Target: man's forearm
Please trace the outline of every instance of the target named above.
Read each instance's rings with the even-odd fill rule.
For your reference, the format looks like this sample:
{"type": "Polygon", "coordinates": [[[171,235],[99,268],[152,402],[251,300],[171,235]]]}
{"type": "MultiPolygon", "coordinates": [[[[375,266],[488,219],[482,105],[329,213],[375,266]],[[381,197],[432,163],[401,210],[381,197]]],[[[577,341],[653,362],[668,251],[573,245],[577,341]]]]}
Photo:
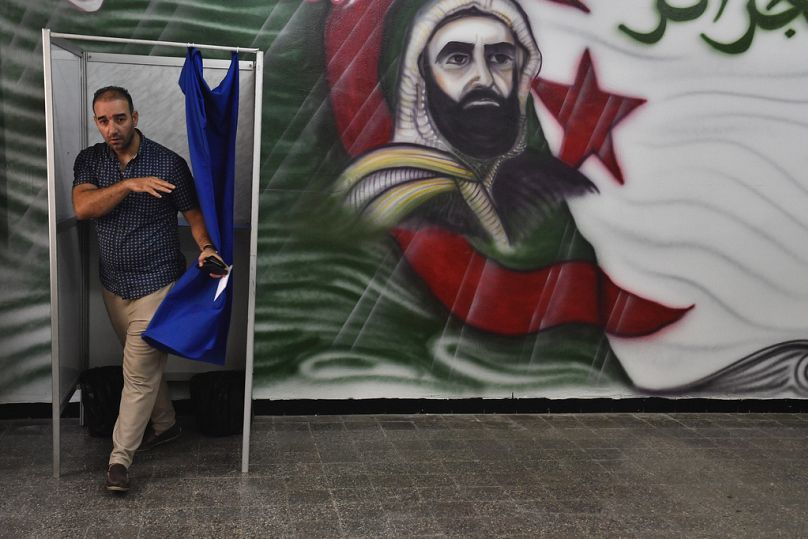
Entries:
{"type": "MultiPolygon", "coordinates": [[[[207,230],[203,214],[199,208],[196,208],[182,213],[190,226],[192,235],[200,250],[200,253],[197,259],[197,266],[201,268],[208,257],[213,257],[219,260],[223,266],[227,265],[218,253],[218,246],[213,245],[207,230]]],[[[215,278],[221,278],[229,272],[229,268],[222,273],[210,273],[210,277],[215,278]]]]}
{"type": "Polygon", "coordinates": [[[191,229],[191,233],[200,250],[204,250],[205,246],[212,246],[214,251],[218,249],[218,246],[214,246],[209,236],[202,212],[197,208],[183,212],[183,214],[191,229]]]}
{"type": "Polygon", "coordinates": [[[101,217],[107,214],[120,204],[130,191],[126,181],[123,181],[104,188],[98,188],[89,184],[85,184],[77,186],[73,189],[73,202],[76,218],[80,220],[96,218],[101,217]]]}
{"type": "Polygon", "coordinates": [[[169,194],[175,189],[175,185],[153,176],[133,178],[120,181],[108,187],[100,188],[91,184],[81,184],[73,188],[73,201],[74,209],[77,219],[81,220],[101,217],[112,211],[130,193],[146,193],[156,198],[162,198],[164,194],[169,194]]]}

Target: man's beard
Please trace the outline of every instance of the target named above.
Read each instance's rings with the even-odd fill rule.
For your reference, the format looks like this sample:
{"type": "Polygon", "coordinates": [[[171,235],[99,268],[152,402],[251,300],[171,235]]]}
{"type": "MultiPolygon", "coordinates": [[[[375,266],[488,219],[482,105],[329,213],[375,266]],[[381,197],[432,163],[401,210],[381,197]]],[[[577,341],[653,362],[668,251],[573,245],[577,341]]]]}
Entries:
{"type": "Polygon", "coordinates": [[[440,132],[453,148],[468,156],[479,159],[488,159],[502,155],[509,151],[516,142],[519,126],[519,108],[515,89],[508,97],[503,97],[488,89],[479,89],[473,90],[463,97],[460,102],[456,102],[441,89],[434,80],[429,69],[425,75],[428,105],[431,116],[440,132]],[[469,103],[480,100],[494,101],[498,106],[488,105],[466,107],[469,103]]]}

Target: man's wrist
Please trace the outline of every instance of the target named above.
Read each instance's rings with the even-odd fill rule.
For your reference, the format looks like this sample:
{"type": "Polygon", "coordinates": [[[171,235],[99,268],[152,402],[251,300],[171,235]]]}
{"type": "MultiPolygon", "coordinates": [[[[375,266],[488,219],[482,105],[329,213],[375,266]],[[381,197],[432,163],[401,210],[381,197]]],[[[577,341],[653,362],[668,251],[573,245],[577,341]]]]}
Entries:
{"type": "Polygon", "coordinates": [[[204,251],[209,248],[215,252],[218,253],[218,251],[215,246],[211,243],[206,243],[202,245],[201,250],[202,251],[204,251]]]}

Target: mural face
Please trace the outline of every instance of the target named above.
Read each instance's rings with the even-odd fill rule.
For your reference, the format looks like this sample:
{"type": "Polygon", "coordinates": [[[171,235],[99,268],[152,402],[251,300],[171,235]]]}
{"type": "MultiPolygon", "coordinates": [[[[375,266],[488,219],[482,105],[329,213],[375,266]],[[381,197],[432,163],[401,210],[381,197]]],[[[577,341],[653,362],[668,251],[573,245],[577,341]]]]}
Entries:
{"type": "Polygon", "coordinates": [[[797,53],[808,45],[805,11],[799,2],[695,2],[682,8],[663,1],[493,0],[266,1],[245,11],[205,0],[187,6],[165,1],[62,0],[51,10],[12,0],[3,15],[2,153],[7,163],[0,187],[0,212],[7,227],[1,315],[7,359],[0,359],[0,399],[48,400],[49,336],[46,199],[39,29],[94,34],[111,27],[121,37],[253,46],[266,50],[255,350],[256,398],[575,397],[648,395],[746,397],[804,397],[808,392],[806,221],[800,211],[808,202],[804,157],[806,73],[797,53]]]}
{"type": "Polygon", "coordinates": [[[489,159],[507,152],[515,143],[518,130],[518,102],[514,88],[518,71],[515,40],[507,26],[499,20],[489,17],[470,16],[452,20],[436,30],[422,54],[420,64],[426,87],[426,99],[430,116],[437,130],[449,144],[471,158],[489,159]]]}
{"type": "Polygon", "coordinates": [[[472,111],[476,108],[487,108],[501,106],[500,101],[509,98],[513,93],[515,76],[518,70],[516,41],[509,28],[502,22],[492,17],[468,16],[450,21],[437,29],[427,45],[425,63],[438,88],[455,103],[463,102],[462,111],[472,111]],[[473,100],[468,97],[472,90],[488,90],[492,95],[473,100]]]}

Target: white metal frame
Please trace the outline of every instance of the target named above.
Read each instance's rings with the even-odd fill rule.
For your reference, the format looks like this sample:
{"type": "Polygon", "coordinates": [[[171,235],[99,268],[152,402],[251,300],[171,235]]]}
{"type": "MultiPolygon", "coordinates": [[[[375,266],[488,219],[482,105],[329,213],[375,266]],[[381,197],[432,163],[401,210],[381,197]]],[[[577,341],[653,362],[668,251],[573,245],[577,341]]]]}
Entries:
{"type": "Polygon", "coordinates": [[[251,198],[251,217],[249,271],[249,281],[245,379],[245,390],[242,449],[242,462],[241,471],[246,474],[249,470],[250,436],[252,412],[253,367],[254,363],[254,332],[255,318],[257,259],[258,220],[260,176],[263,79],[263,51],[256,51],[255,78],[255,93],[254,100],[255,104],[253,162],[253,176],[251,198]]]}
{"type": "Polygon", "coordinates": [[[55,174],[55,149],[53,113],[51,47],[51,37],[48,30],[43,29],[42,33],[43,47],[43,63],[45,94],[45,115],[47,163],[48,193],[49,252],[51,311],[51,326],[52,342],[51,346],[52,386],[53,475],[58,478],[60,470],[60,419],[61,411],[59,348],[59,316],[57,256],[55,247],[57,243],[56,193],[55,174]]]}
{"type": "MultiPolygon", "coordinates": [[[[56,206],[56,186],[53,93],[51,57],[50,52],[52,43],[62,46],[62,40],[72,40],[174,47],[227,51],[255,54],[254,74],[254,119],[250,233],[247,334],[246,338],[245,385],[241,471],[246,474],[249,469],[250,434],[251,430],[254,348],[255,295],[257,264],[257,249],[260,167],[263,73],[263,53],[260,49],[164,41],[96,36],[52,32],[48,29],[42,29],[44,85],[45,89],[45,100],[49,222],[51,317],[52,347],[53,461],[53,474],[57,479],[60,474],[60,418],[62,407],[60,392],[59,365],[58,281],[56,243],[57,237],[56,206]]],[[[155,57],[155,65],[176,65],[177,59],[165,57],[155,57]]],[[[86,76],[86,55],[82,54],[82,77],[86,76]]],[[[100,57],[104,53],[92,53],[100,57]]],[[[86,146],[84,138],[81,145],[86,146]]],[[[83,135],[86,140],[86,128],[83,135]]]]}

